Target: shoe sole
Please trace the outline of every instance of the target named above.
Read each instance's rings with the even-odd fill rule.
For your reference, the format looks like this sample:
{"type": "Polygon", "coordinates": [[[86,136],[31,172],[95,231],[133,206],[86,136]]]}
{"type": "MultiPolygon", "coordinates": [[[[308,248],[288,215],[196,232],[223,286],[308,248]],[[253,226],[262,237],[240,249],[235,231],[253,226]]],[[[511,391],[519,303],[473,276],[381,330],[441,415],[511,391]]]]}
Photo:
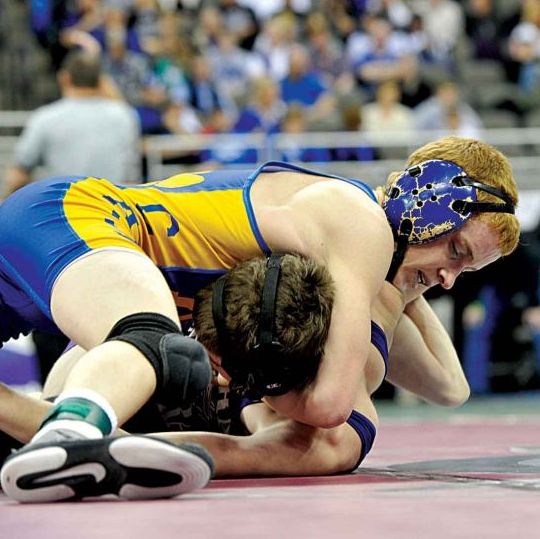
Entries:
{"type": "Polygon", "coordinates": [[[134,500],[172,497],[205,487],[213,475],[213,464],[210,456],[203,447],[192,444],[175,445],[164,441],[142,436],[127,436],[118,438],[106,438],[99,440],[81,440],[30,446],[20,451],[7,459],[0,473],[1,486],[7,496],[20,502],[49,502],[112,494],[128,500],[134,500]]]}

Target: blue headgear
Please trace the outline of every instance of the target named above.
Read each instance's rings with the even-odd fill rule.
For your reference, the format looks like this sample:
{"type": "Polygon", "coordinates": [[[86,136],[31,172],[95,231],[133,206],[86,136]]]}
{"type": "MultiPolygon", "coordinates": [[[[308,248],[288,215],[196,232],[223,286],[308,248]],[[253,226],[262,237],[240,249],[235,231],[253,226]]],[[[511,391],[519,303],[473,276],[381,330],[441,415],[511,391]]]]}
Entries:
{"type": "Polygon", "coordinates": [[[397,242],[397,247],[387,279],[392,281],[403,260],[408,245],[430,242],[450,233],[461,227],[476,212],[495,212],[514,213],[514,207],[510,197],[497,188],[472,180],[461,167],[450,161],[438,160],[430,160],[410,167],[402,173],[387,191],[383,207],[397,242]],[[485,191],[501,199],[503,203],[477,202],[477,190],[485,191]]]}

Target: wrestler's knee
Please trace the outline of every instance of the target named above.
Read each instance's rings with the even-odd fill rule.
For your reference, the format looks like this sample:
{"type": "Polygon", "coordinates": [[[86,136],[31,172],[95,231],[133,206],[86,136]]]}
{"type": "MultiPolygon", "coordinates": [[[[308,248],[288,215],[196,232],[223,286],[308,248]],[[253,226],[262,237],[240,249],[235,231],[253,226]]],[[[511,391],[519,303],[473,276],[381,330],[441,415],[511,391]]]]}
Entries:
{"type": "Polygon", "coordinates": [[[117,322],[107,337],[106,341],[112,341],[117,340],[129,343],[138,349],[152,365],[156,375],[156,390],[155,395],[158,401],[171,405],[179,405],[190,401],[200,392],[207,387],[211,380],[211,369],[209,359],[206,351],[200,343],[181,334],[177,325],[167,317],[157,313],[137,313],[125,317],[117,322]]]}

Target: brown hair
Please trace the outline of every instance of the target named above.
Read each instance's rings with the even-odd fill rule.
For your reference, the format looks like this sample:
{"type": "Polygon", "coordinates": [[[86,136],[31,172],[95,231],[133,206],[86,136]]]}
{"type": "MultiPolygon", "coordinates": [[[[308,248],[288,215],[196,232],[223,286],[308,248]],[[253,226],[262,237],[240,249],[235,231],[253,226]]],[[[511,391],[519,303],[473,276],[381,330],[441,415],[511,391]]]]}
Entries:
{"type": "Polygon", "coordinates": [[[62,64],[62,70],[68,74],[71,80],[71,84],[75,87],[80,88],[98,88],[100,83],[101,69],[101,61],[99,56],[82,50],[75,50],[68,53],[62,64]]]}
{"type": "MultiPolygon", "coordinates": [[[[501,190],[512,202],[516,207],[518,200],[518,191],[509,160],[498,150],[487,143],[473,139],[453,136],[448,136],[422,146],[411,154],[407,162],[407,167],[429,160],[438,159],[450,161],[463,168],[471,178],[501,190]]],[[[499,235],[499,247],[503,256],[510,254],[516,247],[519,241],[520,228],[519,223],[515,215],[504,213],[479,213],[471,218],[484,220],[499,235]]],[[[477,191],[479,201],[502,202],[498,198],[482,191],[477,191]]],[[[399,173],[392,173],[388,178],[386,186],[391,185],[397,178],[399,173]]]]}
{"type": "MultiPolygon", "coordinates": [[[[281,261],[281,274],[276,298],[275,337],[280,341],[288,355],[296,361],[306,362],[306,368],[310,369],[314,362],[318,365],[321,359],[328,334],[334,297],[334,284],[331,276],[326,267],[302,256],[294,254],[285,254],[281,261]]],[[[239,361],[246,360],[258,341],[261,296],[266,270],[267,258],[259,257],[242,262],[229,271],[224,292],[226,311],[225,323],[231,336],[230,351],[231,357],[239,361]]],[[[212,314],[212,284],[199,291],[193,315],[195,329],[200,342],[213,353],[219,354],[218,338],[212,314]]]]}

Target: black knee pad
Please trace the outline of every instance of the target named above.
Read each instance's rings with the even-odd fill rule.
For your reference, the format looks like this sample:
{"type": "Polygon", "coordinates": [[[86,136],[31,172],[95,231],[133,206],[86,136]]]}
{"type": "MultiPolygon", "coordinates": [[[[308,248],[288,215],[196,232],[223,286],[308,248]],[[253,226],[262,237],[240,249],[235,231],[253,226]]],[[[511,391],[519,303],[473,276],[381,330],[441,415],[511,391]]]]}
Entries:
{"type": "Polygon", "coordinates": [[[157,381],[155,396],[158,401],[168,405],[184,405],[188,403],[200,392],[207,387],[211,380],[211,368],[207,352],[200,343],[190,338],[183,336],[175,323],[165,316],[155,313],[137,313],[125,317],[117,322],[105,340],[105,342],[119,340],[133,345],[146,357],[155,370],[157,381]]]}

